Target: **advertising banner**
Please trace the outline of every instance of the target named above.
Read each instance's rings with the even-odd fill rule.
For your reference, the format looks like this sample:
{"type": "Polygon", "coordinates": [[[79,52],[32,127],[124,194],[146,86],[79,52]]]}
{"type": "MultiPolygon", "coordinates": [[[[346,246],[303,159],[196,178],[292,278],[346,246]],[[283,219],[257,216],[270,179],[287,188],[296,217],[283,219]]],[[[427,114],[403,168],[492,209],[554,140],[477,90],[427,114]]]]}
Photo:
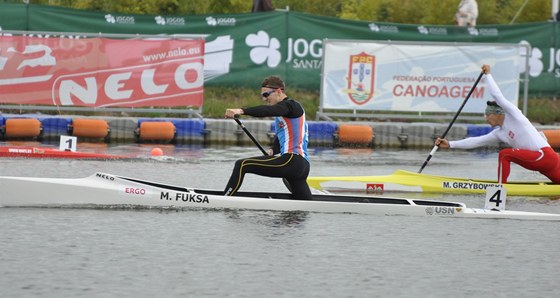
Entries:
{"type": "MultiPolygon", "coordinates": [[[[324,52],[321,94],[321,108],[330,109],[392,111],[423,112],[456,112],[468,94],[481,71],[482,64],[490,64],[493,74],[505,97],[517,106],[518,101],[519,87],[517,69],[519,65],[519,47],[515,45],[482,44],[478,45],[469,45],[434,43],[389,43],[361,41],[328,40],[323,43],[324,52]]],[[[462,111],[469,113],[483,113],[487,100],[493,99],[485,87],[484,80],[480,81],[462,111]]]]}
{"type": "Polygon", "coordinates": [[[0,30],[28,30],[28,24],[27,11],[26,6],[19,3],[0,3],[0,30]]]}
{"type": "Polygon", "coordinates": [[[16,36],[0,36],[0,103],[93,107],[192,106],[201,107],[203,101],[204,65],[204,40],[159,39],[155,40],[123,40],[100,38],[59,38],[16,36]]]}
{"type": "Polygon", "coordinates": [[[516,71],[521,79],[529,73],[529,94],[533,96],[560,96],[560,22],[544,22],[496,25],[482,25],[471,28],[451,25],[407,24],[352,20],[314,15],[292,11],[276,11],[256,13],[189,15],[143,15],[80,10],[48,5],[0,3],[0,29],[5,30],[23,30],[37,32],[56,32],[74,37],[80,33],[111,34],[206,34],[205,61],[205,86],[222,86],[259,88],[258,84],[267,75],[281,75],[289,87],[315,91],[320,89],[323,45],[324,39],[340,39],[388,41],[440,42],[526,44],[531,47],[522,49],[518,54],[522,57],[530,57],[528,69],[523,63],[516,71]]]}

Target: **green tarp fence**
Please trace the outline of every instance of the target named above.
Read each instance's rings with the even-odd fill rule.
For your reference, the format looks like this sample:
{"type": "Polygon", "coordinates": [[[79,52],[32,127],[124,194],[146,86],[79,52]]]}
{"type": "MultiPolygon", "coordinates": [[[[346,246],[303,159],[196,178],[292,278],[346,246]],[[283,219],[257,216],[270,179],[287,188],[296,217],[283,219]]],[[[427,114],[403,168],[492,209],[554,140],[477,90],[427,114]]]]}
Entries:
{"type": "MultiPolygon", "coordinates": [[[[234,86],[257,87],[264,76],[275,74],[284,77],[288,86],[317,91],[320,87],[322,44],[324,39],[357,39],[374,40],[503,43],[529,43],[532,49],[531,53],[520,53],[520,55],[531,55],[529,74],[529,95],[534,96],[560,96],[560,54],[559,37],[560,22],[544,22],[508,25],[485,25],[470,29],[465,27],[386,23],[346,20],[288,11],[277,11],[264,13],[189,15],[138,15],[84,11],[52,6],[12,3],[0,3],[0,29],[5,30],[17,30],[47,32],[69,32],[127,34],[207,34],[205,65],[206,86],[234,86]]],[[[520,79],[526,70],[520,65],[520,79]]]]}

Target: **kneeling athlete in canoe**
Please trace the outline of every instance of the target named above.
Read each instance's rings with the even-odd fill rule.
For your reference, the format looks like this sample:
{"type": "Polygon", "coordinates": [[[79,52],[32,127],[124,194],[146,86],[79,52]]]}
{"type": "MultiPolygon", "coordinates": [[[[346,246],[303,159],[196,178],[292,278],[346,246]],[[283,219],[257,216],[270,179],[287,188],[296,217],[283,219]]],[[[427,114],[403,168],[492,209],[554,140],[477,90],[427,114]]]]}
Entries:
{"type": "Polygon", "coordinates": [[[258,117],[275,117],[276,133],[272,148],[268,150],[268,156],[260,156],[237,160],[230,178],[224,192],[228,196],[234,195],[240,188],[246,173],[253,173],[262,176],[284,178],[288,183],[294,199],[311,200],[311,191],[306,181],[310,170],[307,148],[308,142],[308,129],[304,110],[300,103],[288,97],[285,93],[285,85],[281,78],[273,75],[263,80],[261,87],[262,98],[268,104],[246,108],[234,108],[226,109],[225,118],[232,118],[237,114],[258,117]]]}
{"type": "Polygon", "coordinates": [[[435,144],[442,148],[470,149],[488,145],[496,145],[501,141],[512,147],[500,150],[498,166],[498,182],[507,183],[510,172],[510,163],[513,162],[527,169],[539,172],[547,177],[555,184],[560,184],[560,160],[558,155],[551,147],[546,140],[516,106],[505,98],[490,73],[490,65],[483,65],[482,70],[486,76],[486,82],[491,94],[495,101],[488,101],[485,113],[486,120],[494,129],[488,134],[456,141],[449,141],[445,139],[437,138],[435,144]]]}

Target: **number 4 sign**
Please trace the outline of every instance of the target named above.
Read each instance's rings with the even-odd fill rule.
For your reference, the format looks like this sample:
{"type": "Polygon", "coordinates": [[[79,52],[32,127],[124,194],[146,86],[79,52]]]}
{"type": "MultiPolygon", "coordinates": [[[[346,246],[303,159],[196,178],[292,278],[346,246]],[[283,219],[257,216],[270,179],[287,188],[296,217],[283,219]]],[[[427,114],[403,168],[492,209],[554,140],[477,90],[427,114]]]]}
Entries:
{"type": "Polygon", "coordinates": [[[504,187],[500,185],[501,186],[491,186],[487,187],[486,192],[485,209],[500,210],[500,211],[505,210],[506,202],[506,195],[507,191],[504,187]]]}

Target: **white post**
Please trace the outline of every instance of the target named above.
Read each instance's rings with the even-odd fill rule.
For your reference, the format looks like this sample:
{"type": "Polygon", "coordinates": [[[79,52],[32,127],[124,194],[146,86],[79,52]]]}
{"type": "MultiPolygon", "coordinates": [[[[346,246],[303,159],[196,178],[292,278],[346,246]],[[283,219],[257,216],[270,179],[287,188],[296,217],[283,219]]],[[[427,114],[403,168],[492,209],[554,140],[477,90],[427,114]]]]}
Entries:
{"type": "Polygon", "coordinates": [[[559,6],[560,0],[551,0],[552,2],[552,19],[556,21],[556,13],[558,12],[559,8],[559,6]]]}

